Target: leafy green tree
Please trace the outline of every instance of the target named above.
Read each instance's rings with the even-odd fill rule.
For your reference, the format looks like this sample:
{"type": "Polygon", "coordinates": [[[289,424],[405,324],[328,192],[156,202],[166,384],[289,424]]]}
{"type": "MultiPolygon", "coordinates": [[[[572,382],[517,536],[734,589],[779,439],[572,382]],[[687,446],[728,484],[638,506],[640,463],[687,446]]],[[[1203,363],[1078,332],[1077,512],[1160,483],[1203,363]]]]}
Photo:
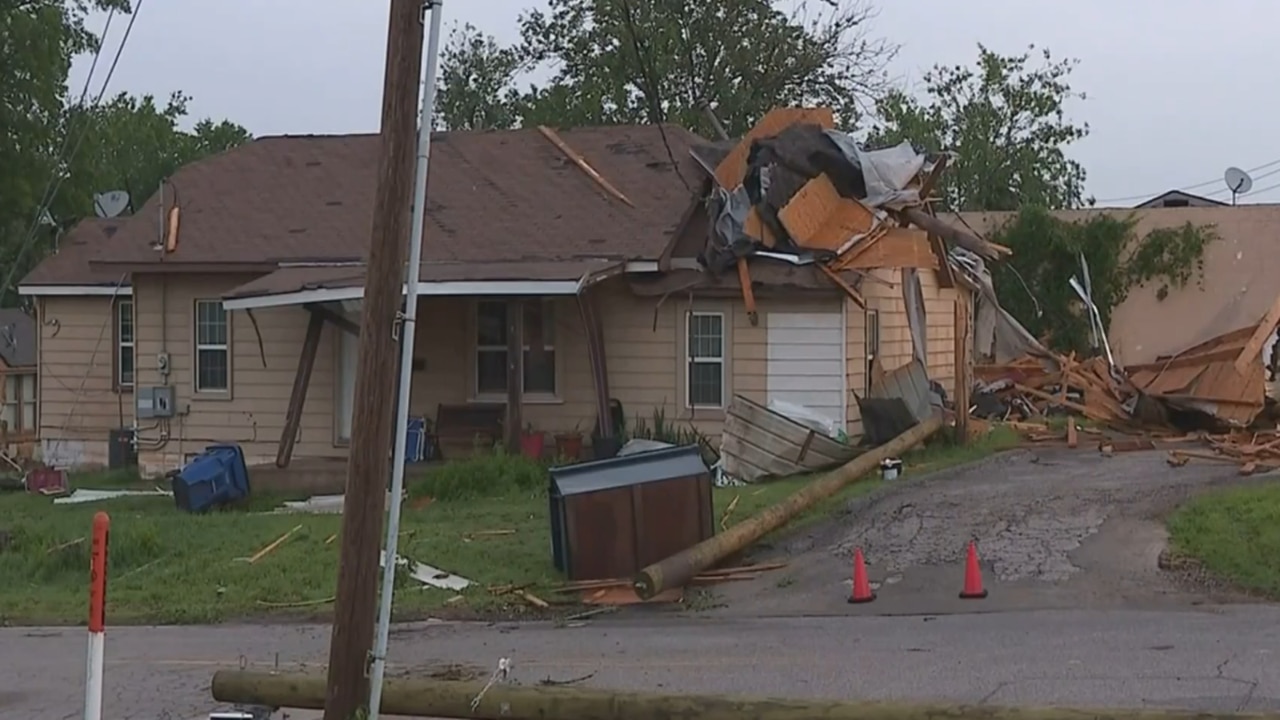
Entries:
{"type": "Polygon", "coordinates": [[[1030,204],[1052,209],[1078,207],[1093,202],[1084,193],[1085,169],[1066,155],[1067,146],[1088,136],[1088,124],[1075,124],[1066,117],[1064,105],[1073,98],[1085,98],[1083,93],[1074,93],[1068,81],[1076,60],[1055,60],[1046,48],[1005,57],[980,45],[976,66],[936,66],[924,76],[923,98],[899,89],[889,92],[878,104],[879,121],[868,139],[871,144],[895,144],[906,139],[925,152],[953,151],[956,155],[942,179],[938,192],[949,210],[1011,211],[1030,204]],[[1034,55],[1042,62],[1032,65],[1034,55]]]}
{"type": "Polygon", "coordinates": [[[898,47],[872,35],[869,24],[876,13],[862,0],[838,3],[822,0],[820,12],[783,13],[777,0],[551,0],[545,10],[530,10],[520,17],[521,43],[509,49],[470,29],[455,35],[442,60],[441,125],[448,127],[511,127],[522,124],[578,125],[669,121],[713,137],[714,133],[703,107],[711,105],[730,135],[743,134],[768,109],[780,105],[811,104],[832,106],[844,125],[852,126],[889,86],[884,69],[898,47]],[[547,83],[520,90],[517,84],[523,73],[539,66],[555,72],[547,83]]]}
{"type": "Polygon", "coordinates": [[[86,132],[84,145],[71,162],[69,175],[54,207],[54,218],[70,223],[93,212],[93,193],[120,189],[128,192],[135,207],[156,192],[160,181],[181,167],[207,155],[219,153],[252,139],[245,129],[228,121],[201,120],[188,132],[180,126],[187,116],[189,97],[177,91],[161,106],[151,94],[137,97],[122,93],[93,107],[72,109],[68,112],[70,132],[86,132]]]}
{"type": "MultiPolygon", "coordinates": [[[[152,97],[133,98],[123,94],[98,104],[89,87],[69,89],[68,76],[74,57],[100,49],[100,40],[85,25],[90,11],[112,11],[117,19],[130,8],[127,0],[0,0],[0,134],[6,141],[0,145],[0,268],[4,269],[0,300],[13,301],[13,284],[42,259],[56,233],[93,212],[92,197],[95,192],[126,188],[138,203],[153,192],[162,177],[190,161],[250,139],[246,130],[230,122],[200,121],[190,132],[179,129],[187,111],[187,97],[177,93],[161,108],[152,97]],[[37,223],[37,214],[45,208],[53,224],[37,223]]],[[[92,91],[101,88],[105,61],[97,65],[92,91]]]]}

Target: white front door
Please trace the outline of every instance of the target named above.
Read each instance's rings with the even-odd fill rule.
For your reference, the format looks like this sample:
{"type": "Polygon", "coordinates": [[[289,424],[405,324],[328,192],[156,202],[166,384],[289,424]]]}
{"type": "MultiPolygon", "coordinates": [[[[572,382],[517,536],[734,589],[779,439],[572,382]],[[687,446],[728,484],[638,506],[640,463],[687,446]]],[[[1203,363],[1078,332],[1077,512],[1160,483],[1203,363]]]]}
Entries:
{"type": "Polygon", "coordinates": [[[767,317],[767,395],[769,401],[783,401],[802,405],[828,418],[839,427],[845,427],[846,412],[845,383],[845,333],[843,312],[838,309],[827,312],[792,313],[788,312],[770,312],[767,317]]]}

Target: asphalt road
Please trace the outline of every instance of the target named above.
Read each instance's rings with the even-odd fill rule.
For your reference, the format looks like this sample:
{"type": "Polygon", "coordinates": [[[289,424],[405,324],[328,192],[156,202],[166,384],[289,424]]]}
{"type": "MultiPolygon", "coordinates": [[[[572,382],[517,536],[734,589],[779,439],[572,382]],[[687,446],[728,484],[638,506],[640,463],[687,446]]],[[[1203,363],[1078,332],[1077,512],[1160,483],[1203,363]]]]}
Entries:
{"type": "MultiPolygon", "coordinates": [[[[617,689],[797,697],[976,702],[1017,705],[1146,706],[1212,710],[1280,711],[1280,609],[1263,606],[1237,606],[1189,611],[1047,611],[931,616],[716,619],[657,617],[598,620],[574,627],[428,623],[396,629],[392,643],[393,671],[433,672],[448,663],[462,665],[462,671],[487,676],[503,656],[514,662],[513,680],[525,684],[596,674],[583,684],[617,689]]],[[[327,654],[328,630],[317,626],[229,626],[116,629],[108,637],[106,717],[116,720],[188,720],[218,709],[207,691],[212,672],[223,666],[319,671],[327,654]]],[[[85,633],[78,629],[0,629],[0,718],[77,718],[81,710],[85,633]]]]}

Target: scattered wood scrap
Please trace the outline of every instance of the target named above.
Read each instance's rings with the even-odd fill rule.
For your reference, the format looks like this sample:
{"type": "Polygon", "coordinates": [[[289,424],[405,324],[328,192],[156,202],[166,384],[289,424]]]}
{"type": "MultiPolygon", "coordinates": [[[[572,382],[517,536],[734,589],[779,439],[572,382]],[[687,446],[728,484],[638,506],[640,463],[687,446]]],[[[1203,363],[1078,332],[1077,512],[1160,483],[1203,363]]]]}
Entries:
{"type": "Polygon", "coordinates": [[[1255,432],[1241,430],[1219,435],[1203,435],[1203,442],[1208,445],[1209,450],[1176,449],[1169,451],[1168,464],[1173,467],[1182,467],[1192,460],[1238,465],[1239,475],[1251,475],[1256,472],[1280,469],[1280,430],[1259,431],[1255,432]]]}

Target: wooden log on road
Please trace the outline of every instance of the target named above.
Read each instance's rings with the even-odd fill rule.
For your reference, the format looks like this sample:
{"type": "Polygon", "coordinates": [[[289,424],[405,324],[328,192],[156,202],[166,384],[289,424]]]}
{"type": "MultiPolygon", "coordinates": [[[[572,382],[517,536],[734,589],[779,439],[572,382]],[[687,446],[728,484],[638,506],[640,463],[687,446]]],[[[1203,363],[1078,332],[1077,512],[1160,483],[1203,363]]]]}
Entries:
{"type": "MultiPolygon", "coordinates": [[[[443,718],[472,718],[480,720],[541,720],[565,718],[575,720],[664,720],[670,718],[697,718],[701,720],[1280,720],[1277,714],[1213,713],[1160,710],[1042,708],[1021,708],[984,705],[923,705],[850,701],[759,699],[704,695],[665,695],[619,692],[592,688],[495,685],[485,692],[473,713],[471,703],[484,687],[483,683],[468,683],[420,679],[385,680],[381,709],[383,714],[443,718]]],[[[219,702],[299,709],[323,709],[325,693],[324,677],[318,675],[288,674],[233,670],[215,672],[212,684],[213,698],[219,702]]]]}
{"type": "Polygon", "coordinates": [[[633,580],[634,590],[641,599],[649,599],[667,589],[684,586],[696,575],[747,547],[821,501],[834,495],[846,486],[875,470],[883,459],[898,456],[925,440],[943,426],[943,418],[937,413],[882,446],[872,449],[794,493],[781,502],[742,522],[675,555],[640,570],[633,580]]]}

